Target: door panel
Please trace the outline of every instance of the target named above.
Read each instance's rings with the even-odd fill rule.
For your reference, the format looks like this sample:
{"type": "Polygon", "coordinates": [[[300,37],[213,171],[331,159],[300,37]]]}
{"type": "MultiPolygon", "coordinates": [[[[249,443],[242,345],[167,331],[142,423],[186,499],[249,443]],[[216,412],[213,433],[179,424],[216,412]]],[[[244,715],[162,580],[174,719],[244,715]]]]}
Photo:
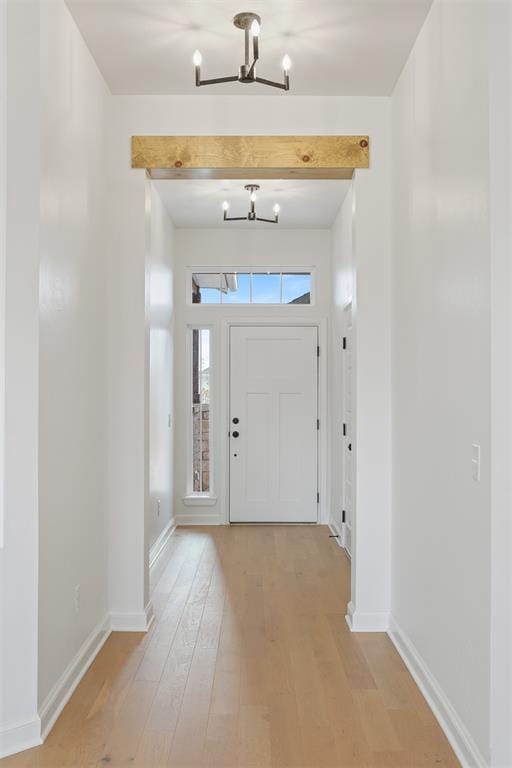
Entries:
{"type": "MultiPolygon", "coordinates": [[[[267,426],[272,420],[272,405],[270,393],[255,393],[249,392],[246,396],[246,417],[240,421],[247,424],[247,433],[235,446],[233,437],[232,443],[235,447],[237,456],[241,456],[241,443],[246,446],[247,459],[246,466],[246,491],[248,500],[262,502],[269,498],[270,493],[269,480],[269,468],[268,464],[269,450],[267,443],[267,426]],[[250,441],[246,439],[249,434],[253,437],[250,441]]],[[[245,431],[243,425],[241,430],[245,431]]]]}
{"type": "Polygon", "coordinates": [[[231,327],[230,394],[230,518],[231,522],[317,522],[317,445],[318,441],[317,420],[317,353],[318,333],[315,327],[231,327]]]}

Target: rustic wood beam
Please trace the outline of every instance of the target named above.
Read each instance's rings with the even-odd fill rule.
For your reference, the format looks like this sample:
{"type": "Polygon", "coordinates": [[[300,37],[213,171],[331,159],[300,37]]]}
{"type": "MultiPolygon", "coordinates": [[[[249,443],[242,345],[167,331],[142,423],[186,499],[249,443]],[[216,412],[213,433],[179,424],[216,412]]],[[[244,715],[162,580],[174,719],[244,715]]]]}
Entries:
{"type": "Polygon", "coordinates": [[[369,168],[369,136],[322,136],[132,136],[132,167],[146,169],[153,178],[243,178],[256,172],[259,178],[280,178],[288,176],[296,178],[351,178],[354,169],[369,168]]]}

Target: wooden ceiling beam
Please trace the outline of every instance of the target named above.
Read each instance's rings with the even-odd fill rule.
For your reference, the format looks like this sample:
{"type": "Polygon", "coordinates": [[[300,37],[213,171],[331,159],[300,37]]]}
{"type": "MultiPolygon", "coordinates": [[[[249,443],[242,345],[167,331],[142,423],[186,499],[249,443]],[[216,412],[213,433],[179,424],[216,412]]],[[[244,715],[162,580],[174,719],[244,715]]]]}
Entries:
{"type": "Polygon", "coordinates": [[[351,178],[354,169],[369,168],[369,136],[323,136],[132,136],[132,168],[146,169],[153,178],[243,178],[249,175],[261,178],[323,178],[344,179],[351,178]]]}

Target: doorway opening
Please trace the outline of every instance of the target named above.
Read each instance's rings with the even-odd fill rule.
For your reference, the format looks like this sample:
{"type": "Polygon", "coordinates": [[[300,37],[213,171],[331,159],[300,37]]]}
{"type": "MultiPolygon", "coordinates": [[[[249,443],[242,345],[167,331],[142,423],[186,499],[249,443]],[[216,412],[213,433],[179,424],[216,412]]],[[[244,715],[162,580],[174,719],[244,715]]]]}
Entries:
{"type": "MultiPolygon", "coordinates": [[[[279,223],[223,219],[223,201],[228,198],[234,210],[247,203],[244,186],[248,180],[148,180],[154,218],[169,227],[168,237],[154,236],[164,250],[158,259],[151,244],[152,259],[172,275],[172,316],[165,330],[172,334],[173,383],[172,434],[174,445],[174,496],[176,524],[222,524],[232,522],[274,522],[331,524],[339,534],[333,510],[341,517],[341,499],[332,493],[329,469],[332,432],[338,444],[342,441],[341,424],[336,430],[331,415],[331,398],[340,398],[344,387],[331,363],[339,355],[340,339],[334,339],[332,273],[333,227],[352,188],[349,180],[256,180],[260,186],[256,205],[263,214],[279,201],[279,223]]],[[[161,307],[166,299],[158,291],[161,281],[153,279],[149,266],[150,302],[161,307]]],[[[157,387],[161,391],[161,367],[154,365],[157,387]]],[[[152,422],[163,424],[162,414],[156,414],[152,422]]],[[[150,328],[150,360],[153,334],[150,328]]]]}
{"type": "Polygon", "coordinates": [[[234,523],[320,524],[331,527],[331,535],[351,555],[355,533],[355,485],[348,475],[355,463],[354,391],[350,358],[344,356],[345,308],[353,293],[352,245],[340,238],[353,214],[352,181],[320,170],[320,178],[294,178],[268,169],[250,176],[233,171],[218,179],[219,174],[176,173],[176,166],[169,175],[152,170],[147,176],[149,207],[148,245],[149,325],[149,481],[150,548],[164,530],[154,466],[172,462],[170,490],[173,525],[214,525],[234,523]],[[163,442],[151,439],[164,422],[163,404],[154,403],[153,391],[162,394],[165,377],[170,396],[165,417],[167,454],[162,453],[163,442]],[[164,367],[154,359],[153,350],[161,349],[162,334],[168,334],[169,353],[164,367]],[[167,299],[161,293],[172,285],[168,313],[151,326],[167,299]],[[253,189],[250,206],[259,216],[246,216],[248,184],[253,189]]]}

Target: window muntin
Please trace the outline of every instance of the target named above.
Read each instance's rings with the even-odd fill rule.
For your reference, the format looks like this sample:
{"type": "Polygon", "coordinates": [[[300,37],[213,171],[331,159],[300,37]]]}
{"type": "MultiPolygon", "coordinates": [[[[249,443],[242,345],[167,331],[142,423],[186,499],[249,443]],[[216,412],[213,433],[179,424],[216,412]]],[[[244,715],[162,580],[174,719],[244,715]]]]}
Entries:
{"type": "Polygon", "coordinates": [[[312,283],[312,271],[261,271],[241,272],[232,271],[226,272],[192,272],[191,278],[192,292],[191,299],[193,304],[234,305],[248,305],[252,304],[271,305],[311,305],[312,283]]]}
{"type": "Polygon", "coordinates": [[[192,451],[192,489],[193,493],[207,494],[211,492],[211,466],[210,443],[211,424],[210,399],[210,344],[211,338],[210,329],[204,328],[193,328],[192,333],[192,451]]]}

